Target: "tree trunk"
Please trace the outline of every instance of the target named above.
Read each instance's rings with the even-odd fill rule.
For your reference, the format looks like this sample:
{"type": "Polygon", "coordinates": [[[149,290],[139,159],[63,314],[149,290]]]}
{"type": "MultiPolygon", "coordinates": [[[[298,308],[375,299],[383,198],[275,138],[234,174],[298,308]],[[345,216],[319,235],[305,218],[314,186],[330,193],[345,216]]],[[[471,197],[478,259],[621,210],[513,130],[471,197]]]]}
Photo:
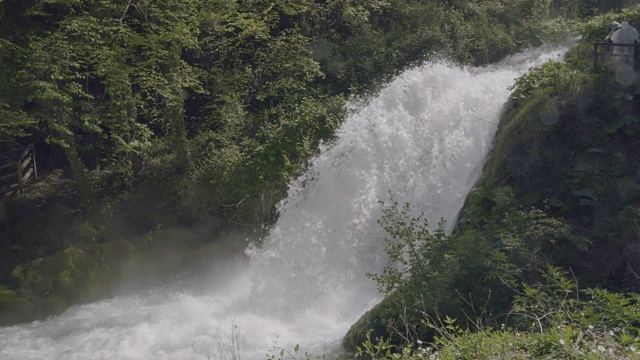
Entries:
{"type": "Polygon", "coordinates": [[[184,120],[184,101],[177,101],[167,106],[167,114],[170,124],[170,134],[172,146],[176,155],[176,169],[179,174],[184,174],[188,168],[189,162],[189,158],[186,135],[186,130],[184,120]]]}
{"type": "Polygon", "coordinates": [[[91,185],[87,176],[86,170],[77,153],[75,145],[71,142],[64,150],[71,167],[75,182],[78,187],[80,194],[83,207],[93,216],[97,213],[97,201],[91,185]]]}

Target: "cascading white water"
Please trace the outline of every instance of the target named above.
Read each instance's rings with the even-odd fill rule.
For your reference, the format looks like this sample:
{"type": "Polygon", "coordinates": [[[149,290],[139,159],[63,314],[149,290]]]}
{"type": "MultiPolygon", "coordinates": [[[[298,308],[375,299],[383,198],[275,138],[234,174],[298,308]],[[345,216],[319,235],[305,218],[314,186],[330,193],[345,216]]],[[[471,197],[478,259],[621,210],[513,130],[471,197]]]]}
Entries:
{"type": "Polygon", "coordinates": [[[62,315],[43,321],[0,329],[0,359],[262,359],[275,339],[286,349],[300,343],[303,350],[317,354],[337,349],[341,338],[352,323],[381,299],[365,272],[378,271],[385,265],[381,228],[376,223],[381,213],[379,201],[388,201],[391,193],[398,203],[410,202],[413,209],[424,211],[433,224],[444,218],[451,227],[466,195],[477,179],[494,134],[500,111],[509,94],[507,87],[529,68],[550,59],[558,59],[566,50],[565,46],[529,51],[492,66],[480,68],[458,67],[445,62],[432,62],[403,73],[364,106],[356,108],[340,128],[336,142],[325,147],[304,176],[292,182],[287,199],[279,204],[280,218],[260,247],[250,247],[244,252],[222,253],[211,261],[214,265],[208,274],[189,280],[178,280],[157,288],[71,308],[62,315]]]}

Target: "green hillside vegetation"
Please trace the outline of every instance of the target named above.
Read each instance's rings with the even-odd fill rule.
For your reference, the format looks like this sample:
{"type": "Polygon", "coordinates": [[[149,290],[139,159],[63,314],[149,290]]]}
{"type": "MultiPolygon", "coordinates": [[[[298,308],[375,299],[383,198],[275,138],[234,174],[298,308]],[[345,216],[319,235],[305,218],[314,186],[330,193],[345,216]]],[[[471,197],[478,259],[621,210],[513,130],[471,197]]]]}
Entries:
{"type": "MultiPolygon", "coordinates": [[[[35,145],[41,179],[24,193],[1,199],[0,221],[0,324],[31,320],[59,312],[74,303],[108,296],[121,279],[136,277],[143,267],[129,266],[161,250],[194,249],[213,240],[220,231],[233,226],[255,228],[275,221],[275,205],[285,194],[288,180],[303,170],[322,142],[329,142],[345,115],[345,99],[375,92],[378,87],[401,70],[435,56],[449,58],[461,64],[487,64],[543,40],[543,20],[552,12],[578,14],[591,11],[591,5],[577,1],[521,0],[508,1],[284,0],[1,0],[0,9],[0,155],[2,162],[14,161],[17,154],[30,143],[35,145]],[[159,232],[209,223],[209,228],[193,236],[158,237],[159,232]]],[[[173,270],[178,272],[181,262],[177,260],[173,270]]]]}
{"type": "Polygon", "coordinates": [[[565,63],[549,62],[518,79],[512,89],[511,99],[504,109],[494,143],[480,180],[468,197],[455,231],[447,236],[441,227],[432,228],[421,218],[411,219],[406,216],[409,205],[387,204],[381,224],[388,234],[388,251],[391,261],[383,273],[371,276],[388,296],[354,325],[344,339],[344,346],[366,358],[403,359],[640,359],[640,183],[640,78],[629,85],[621,85],[613,67],[593,73],[592,44],[603,40],[612,21],[628,19],[640,24],[640,6],[578,21],[571,25],[583,38],[567,55],[565,63]]]}

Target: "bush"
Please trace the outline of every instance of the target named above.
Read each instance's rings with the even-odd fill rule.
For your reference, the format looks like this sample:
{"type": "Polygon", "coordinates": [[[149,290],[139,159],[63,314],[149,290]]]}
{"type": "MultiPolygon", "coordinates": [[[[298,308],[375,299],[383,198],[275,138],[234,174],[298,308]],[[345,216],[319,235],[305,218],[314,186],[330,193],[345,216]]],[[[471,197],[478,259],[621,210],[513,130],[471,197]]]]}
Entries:
{"type": "Polygon", "coordinates": [[[368,335],[366,341],[356,349],[359,356],[372,359],[523,359],[527,358],[544,359],[640,359],[640,297],[636,294],[625,295],[595,288],[580,290],[574,280],[567,277],[567,273],[553,267],[540,270],[544,280],[532,286],[522,284],[517,291],[510,314],[511,324],[502,323],[499,327],[487,327],[486,323],[472,319],[477,326],[473,329],[461,327],[454,318],[426,317],[421,321],[437,333],[433,342],[417,340],[413,343],[399,347],[382,338],[372,339],[368,335]]]}

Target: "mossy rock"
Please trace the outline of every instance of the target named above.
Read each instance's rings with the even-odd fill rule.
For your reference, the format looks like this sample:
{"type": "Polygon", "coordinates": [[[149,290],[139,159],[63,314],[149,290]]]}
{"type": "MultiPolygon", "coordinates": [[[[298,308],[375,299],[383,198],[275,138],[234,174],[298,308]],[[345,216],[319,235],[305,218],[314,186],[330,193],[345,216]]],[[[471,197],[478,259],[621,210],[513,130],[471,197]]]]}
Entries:
{"type": "MultiPolygon", "coordinates": [[[[86,251],[77,247],[73,247],[57,253],[50,257],[36,260],[16,267],[12,273],[12,281],[17,289],[15,292],[16,298],[20,300],[4,304],[10,313],[12,306],[18,306],[31,312],[29,317],[21,317],[14,321],[61,313],[70,305],[100,298],[108,294],[109,287],[97,277],[98,270],[105,272],[105,253],[108,253],[108,263],[117,263],[117,256],[131,251],[132,245],[111,244],[113,245],[92,245],[86,251]],[[32,306],[27,309],[22,301],[26,301],[32,306]],[[114,251],[119,247],[124,247],[125,251],[114,251]]],[[[120,269],[120,265],[113,268],[120,269]]],[[[110,278],[106,274],[103,278],[110,278]]]]}
{"type": "Polygon", "coordinates": [[[57,315],[61,313],[68,308],[71,304],[66,300],[61,297],[57,296],[48,296],[40,301],[40,310],[42,315],[44,316],[57,315]]]}
{"type": "Polygon", "coordinates": [[[93,254],[93,256],[99,255],[104,264],[115,264],[118,259],[126,259],[131,257],[134,250],[134,247],[131,242],[129,242],[122,240],[116,240],[100,244],[93,247],[92,250],[96,250],[99,251],[99,254],[93,254]]]}
{"type": "Polygon", "coordinates": [[[38,259],[29,263],[18,266],[11,272],[11,281],[16,285],[18,289],[29,289],[28,293],[45,293],[49,290],[47,284],[47,280],[50,275],[47,271],[42,271],[43,267],[44,259],[38,259]]]}
{"type": "Polygon", "coordinates": [[[124,264],[123,272],[123,276],[128,279],[146,281],[147,279],[160,277],[186,270],[198,264],[197,260],[194,256],[194,251],[204,243],[202,235],[188,229],[176,228],[172,228],[154,231],[133,241],[135,248],[135,259],[124,264]]]}
{"type": "Polygon", "coordinates": [[[394,304],[397,297],[393,294],[386,297],[379,303],[370,310],[363,314],[357,322],[353,324],[344,337],[342,343],[345,350],[349,352],[355,352],[357,347],[367,340],[368,335],[370,339],[383,338],[389,338],[390,334],[387,325],[391,321],[396,318],[398,314],[393,314],[393,310],[397,308],[394,304]]]}
{"type": "Polygon", "coordinates": [[[510,174],[531,174],[541,162],[546,161],[543,143],[545,133],[556,125],[559,115],[555,104],[546,94],[537,94],[523,106],[510,109],[502,118],[499,129],[494,141],[494,147],[489,155],[480,181],[480,185],[498,186],[510,174]]]}
{"type": "Polygon", "coordinates": [[[133,261],[135,251],[135,247],[132,243],[122,240],[116,240],[93,246],[89,251],[91,255],[92,262],[97,265],[95,275],[97,281],[104,283],[113,283],[122,280],[122,270],[128,263],[133,261]]]}
{"type": "Polygon", "coordinates": [[[137,247],[142,248],[158,249],[177,248],[190,248],[202,244],[202,234],[199,234],[191,230],[183,228],[170,228],[158,230],[148,233],[134,241],[137,247]]]}
{"type": "Polygon", "coordinates": [[[28,300],[18,297],[17,291],[3,289],[5,290],[0,290],[0,325],[5,326],[14,324],[33,320],[37,317],[38,313],[36,306],[28,300]]]}
{"type": "Polygon", "coordinates": [[[0,289],[0,291],[10,291],[12,301],[5,300],[2,310],[8,314],[15,311],[16,315],[0,321],[3,324],[31,320],[43,316],[58,314],[73,304],[96,300],[109,295],[120,284],[141,286],[150,284],[152,280],[161,279],[165,276],[195,265],[193,254],[198,245],[203,243],[203,235],[184,229],[175,228],[156,231],[130,241],[116,240],[99,244],[91,244],[80,247],[72,247],[45,258],[38,259],[16,267],[11,274],[11,280],[16,290],[0,289]],[[16,305],[16,310],[10,310],[16,305]]]}
{"type": "Polygon", "coordinates": [[[12,280],[21,294],[29,294],[36,298],[40,298],[49,294],[56,294],[68,299],[72,299],[77,288],[85,286],[95,269],[86,252],[76,247],[72,247],[47,258],[39,259],[23,265],[16,267],[12,273],[12,280]]]}

